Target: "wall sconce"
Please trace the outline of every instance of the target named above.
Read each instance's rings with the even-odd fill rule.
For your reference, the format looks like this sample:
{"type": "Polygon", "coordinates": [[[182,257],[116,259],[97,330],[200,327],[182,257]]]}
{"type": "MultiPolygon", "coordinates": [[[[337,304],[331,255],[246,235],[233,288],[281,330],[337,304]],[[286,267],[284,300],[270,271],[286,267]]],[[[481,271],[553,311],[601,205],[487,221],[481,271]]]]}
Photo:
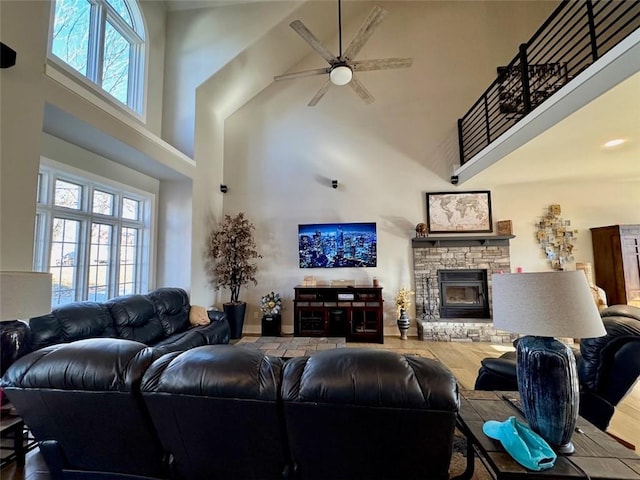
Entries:
{"type": "Polygon", "coordinates": [[[223,184],[220,185],[220,190],[223,194],[228,192],[228,188],[227,185],[223,184]]]}
{"type": "Polygon", "coordinates": [[[331,183],[331,185],[333,189],[337,189],[338,187],[338,180],[332,180],[331,183]]]}

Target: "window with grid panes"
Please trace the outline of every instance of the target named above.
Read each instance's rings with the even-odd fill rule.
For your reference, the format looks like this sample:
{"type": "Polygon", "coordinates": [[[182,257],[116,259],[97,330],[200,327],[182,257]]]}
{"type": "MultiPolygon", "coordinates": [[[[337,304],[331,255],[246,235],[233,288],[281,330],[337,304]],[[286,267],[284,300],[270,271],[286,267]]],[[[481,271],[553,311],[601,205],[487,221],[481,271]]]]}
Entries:
{"type": "Polygon", "coordinates": [[[152,196],[134,189],[128,190],[107,180],[99,181],[44,164],[39,173],[34,267],[38,270],[51,272],[53,276],[52,306],[83,300],[101,302],[115,296],[146,292],[149,284],[149,266],[152,196]]]}
{"type": "Polygon", "coordinates": [[[109,95],[139,114],[142,114],[144,81],[145,35],[143,18],[136,0],[54,0],[53,5],[52,24],[50,28],[49,51],[51,59],[70,73],[80,75],[109,95]]]}

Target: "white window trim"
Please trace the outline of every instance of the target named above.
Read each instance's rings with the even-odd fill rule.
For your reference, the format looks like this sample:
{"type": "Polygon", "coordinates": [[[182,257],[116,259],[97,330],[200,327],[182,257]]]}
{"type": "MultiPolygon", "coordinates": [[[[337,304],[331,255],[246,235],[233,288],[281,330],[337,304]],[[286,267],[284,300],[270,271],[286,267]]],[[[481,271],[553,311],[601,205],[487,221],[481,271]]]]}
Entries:
{"type": "MultiPolygon", "coordinates": [[[[45,74],[79,94],[85,99],[110,112],[121,110],[145,124],[147,119],[148,73],[149,44],[145,39],[147,29],[137,0],[127,0],[136,4],[137,12],[130,11],[134,25],[135,30],[123,20],[108,2],[102,2],[106,7],[99,10],[103,14],[98,18],[92,14],[89,22],[93,25],[100,25],[99,40],[95,43],[89,45],[90,50],[87,54],[87,76],[83,75],[52,53],[53,35],[53,29],[55,25],[55,0],[51,4],[49,27],[47,55],[47,62],[45,66],[45,74]],[[107,19],[124,38],[131,43],[129,62],[129,81],[127,95],[132,102],[130,106],[122,102],[102,88],[102,58],[104,47],[104,27],[107,19]],[[81,87],[83,91],[77,91],[77,86],[81,87]],[[138,68],[131,67],[138,64],[138,68]],[[94,82],[91,78],[98,79],[94,82]]],[[[90,30],[98,28],[90,26],[90,30]]]]}
{"type": "MultiPolygon", "coordinates": [[[[112,256],[116,257],[118,253],[116,246],[120,240],[115,233],[120,231],[117,227],[134,227],[140,230],[137,276],[136,280],[139,294],[155,289],[156,196],[151,193],[41,156],[40,173],[44,173],[44,181],[40,188],[40,198],[45,201],[37,204],[37,229],[35,239],[34,270],[49,271],[50,265],[52,221],[54,217],[80,221],[82,242],[77,256],[79,269],[77,289],[82,295],[75,300],[85,299],[88,293],[88,251],[91,223],[102,223],[115,226],[111,240],[112,256]],[[88,210],[89,199],[95,189],[140,201],[140,219],[136,221],[119,218],[121,202],[114,202],[114,216],[94,213],[88,210]],[[53,205],[54,183],[56,179],[72,182],[83,186],[81,209],[77,210],[53,205]]],[[[118,295],[117,280],[119,273],[119,263],[113,262],[113,268],[111,272],[108,298],[118,295]]]]}

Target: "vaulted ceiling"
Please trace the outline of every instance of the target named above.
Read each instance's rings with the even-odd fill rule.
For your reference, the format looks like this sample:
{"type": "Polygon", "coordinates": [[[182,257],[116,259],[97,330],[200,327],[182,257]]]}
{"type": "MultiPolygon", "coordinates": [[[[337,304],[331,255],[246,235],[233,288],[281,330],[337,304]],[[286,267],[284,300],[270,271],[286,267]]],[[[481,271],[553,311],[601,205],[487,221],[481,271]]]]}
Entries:
{"type": "MultiPolygon", "coordinates": [[[[612,60],[603,68],[595,69],[593,78],[569,89],[552,102],[553,96],[544,108],[522,121],[500,141],[464,169],[460,176],[462,185],[503,184],[596,179],[640,182],[640,104],[636,99],[640,97],[640,32],[636,30],[629,42],[630,46],[622,59],[612,60]],[[602,143],[613,138],[624,138],[628,141],[619,147],[609,150],[603,148],[602,143]]],[[[169,13],[179,10],[228,6],[267,0],[164,0],[169,13]]],[[[59,130],[70,122],[59,122],[56,116],[59,112],[51,109],[45,113],[45,130],[70,140],[78,130],[73,128],[67,133],[59,130]]],[[[131,163],[131,148],[118,148],[117,142],[99,141],[105,148],[97,153],[131,163]]],[[[336,33],[334,18],[329,14],[325,30],[314,24],[314,31],[322,41],[332,40],[336,33]]],[[[311,50],[301,40],[289,48],[308,56],[311,50]]],[[[81,138],[72,138],[79,144],[92,138],[91,127],[86,126],[81,138]]],[[[170,172],[159,172],[153,167],[148,173],[165,178],[173,178],[170,172]]],[[[143,158],[133,167],[145,171],[144,165],[152,165],[143,158]]],[[[293,65],[304,57],[297,57],[289,63],[293,65]]],[[[305,4],[305,0],[293,0],[293,3],[305,4]]],[[[279,51],[278,55],[283,59],[286,52],[279,51]]],[[[283,19],[283,28],[287,28],[287,19],[283,19]]],[[[286,73],[284,68],[276,73],[286,73]]]]}
{"type": "MultiPolygon", "coordinates": [[[[610,181],[640,182],[640,103],[630,100],[640,98],[640,31],[636,31],[627,42],[629,46],[623,53],[600,62],[604,64],[586,73],[593,78],[579,80],[534,114],[514,127],[507,137],[474,160],[476,164],[460,175],[462,184],[469,180],[469,185],[496,184],[515,184],[524,182],[573,181],[600,179],[610,181]],[[614,138],[623,138],[627,143],[612,149],[603,148],[603,143],[614,138]]],[[[168,10],[233,5],[266,0],[165,0],[168,10]]],[[[295,0],[302,4],[305,0],[295,0]]]]}

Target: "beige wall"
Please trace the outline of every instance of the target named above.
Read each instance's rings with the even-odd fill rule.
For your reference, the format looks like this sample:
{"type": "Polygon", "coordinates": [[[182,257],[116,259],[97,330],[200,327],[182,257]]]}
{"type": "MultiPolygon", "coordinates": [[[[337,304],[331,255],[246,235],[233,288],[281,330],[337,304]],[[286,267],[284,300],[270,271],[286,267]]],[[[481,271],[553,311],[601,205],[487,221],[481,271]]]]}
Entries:
{"type": "MultiPolygon", "coordinates": [[[[194,163],[160,139],[162,103],[164,59],[164,31],[165,9],[161,2],[145,1],[142,5],[145,16],[149,48],[147,52],[148,65],[147,125],[123,112],[106,111],[91,101],[81,88],[70,88],[45,73],[51,1],[0,1],[1,37],[3,42],[13,47],[18,53],[16,66],[0,71],[1,131],[0,247],[0,269],[31,270],[32,264],[37,174],[41,155],[45,155],[89,172],[108,177],[148,191],[158,193],[158,179],[153,187],[139,180],[145,176],[137,172],[119,173],[127,169],[112,162],[107,158],[93,153],[89,148],[78,149],[67,142],[57,141],[48,135],[43,135],[43,115],[45,104],[50,104],[79,120],[82,124],[112,137],[111,147],[115,152],[122,143],[132,147],[156,162],[177,172],[176,177],[190,178],[194,163]]],[[[184,239],[173,243],[172,236],[160,232],[157,243],[167,249],[181,249],[184,239]]],[[[171,208],[176,199],[168,194],[167,200],[159,199],[163,212],[175,212],[176,208],[171,208]]],[[[189,249],[180,269],[189,275],[189,249]]],[[[190,218],[190,206],[184,207],[182,218],[190,218]]],[[[155,170],[151,164],[147,170],[155,170]]],[[[152,275],[151,284],[156,283],[152,275]]]]}
{"type": "Polygon", "coordinates": [[[49,11],[49,2],[32,1],[0,1],[0,32],[2,41],[17,51],[17,59],[15,67],[0,70],[0,270],[32,270],[37,176],[40,157],[40,146],[44,103],[43,68],[46,52],[49,11]]]}
{"type": "MultiPolygon", "coordinates": [[[[242,291],[240,296],[249,303],[246,331],[260,332],[259,296],[274,289],[287,299],[283,320],[284,331],[293,331],[292,288],[310,274],[323,281],[346,278],[367,283],[376,275],[384,289],[386,331],[391,334],[397,332],[393,295],[402,286],[412,287],[411,239],[416,224],[425,220],[425,191],[452,191],[449,177],[458,157],[456,122],[495,76],[495,66],[507,63],[514,56],[519,43],[526,40],[548,15],[554,4],[543,2],[389,2],[384,5],[390,12],[358,58],[413,56],[414,64],[411,69],[360,73],[359,78],[377,99],[373,105],[365,105],[350,88],[332,87],[316,108],[305,106],[325,80],[319,76],[271,84],[224,123],[224,181],[230,188],[224,199],[223,213],[245,212],[257,227],[257,240],[264,258],[259,261],[259,285],[242,291]],[[365,269],[301,270],[297,262],[297,224],[304,223],[376,221],[378,232],[378,267],[365,269]],[[331,178],[339,180],[339,189],[330,188],[331,178]],[[501,9],[509,9],[510,15],[495,15],[501,9]]],[[[316,67],[324,61],[313,52],[294,71],[316,67]]],[[[345,31],[354,32],[363,19],[358,17],[345,31]]],[[[196,155],[199,170],[206,160],[196,155]]]]}
{"type": "MultiPolygon", "coordinates": [[[[168,19],[167,61],[163,63],[163,12],[158,2],[144,1],[143,7],[154,46],[150,55],[147,135],[88,104],[86,100],[43,75],[50,3],[2,0],[0,6],[2,41],[18,50],[18,65],[0,72],[0,99],[2,103],[0,268],[31,269],[36,182],[39,159],[50,139],[42,135],[42,111],[46,101],[137,149],[181,173],[185,179],[159,181],[157,284],[190,287],[193,303],[222,306],[229,292],[212,292],[203,268],[203,249],[209,227],[225,213],[244,211],[257,227],[257,239],[264,257],[260,262],[259,285],[240,292],[249,305],[246,332],[259,332],[259,297],[272,289],[285,296],[284,331],[292,331],[292,289],[308,273],[320,279],[351,278],[367,283],[375,274],[385,289],[387,333],[396,334],[393,295],[402,286],[413,287],[410,242],[415,224],[425,220],[425,192],[455,190],[448,180],[458,156],[456,121],[495,76],[495,66],[507,63],[514,56],[519,43],[528,39],[555,6],[555,2],[382,2],[390,12],[358,58],[413,56],[412,69],[361,73],[361,79],[377,100],[367,107],[350,89],[333,87],[316,108],[305,107],[324,80],[318,77],[271,83],[272,74],[318,67],[324,61],[285,26],[298,12],[313,20],[327,2],[312,2],[299,12],[287,1],[277,7],[280,18],[290,12],[278,34],[250,38],[248,24],[232,40],[226,54],[239,50],[243,41],[254,47],[234,61],[214,56],[195,84],[181,75],[222,41],[217,32],[203,34],[214,12],[172,13],[168,19]],[[379,235],[379,267],[370,269],[299,270],[296,233],[298,223],[376,221],[379,235]],[[296,42],[308,55],[296,65],[278,55],[277,42],[296,42]],[[189,127],[183,130],[182,100],[188,96],[195,104],[195,143],[189,147],[189,127]],[[152,136],[160,131],[184,150],[193,149],[197,165],[152,136]],[[247,68],[257,58],[263,58],[261,78],[247,68]],[[232,116],[224,105],[234,105],[248,101],[232,116]],[[249,81],[253,82],[244,95],[233,96],[249,81]],[[219,192],[220,182],[230,186],[227,195],[219,192]],[[341,183],[336,191],[329,186],[333,178],[341,183]]],[[[516,237],[512,244],[512,263],[529,271],[549,268],[534,238],[535,222],[550,203],[561,203],[564,215],[579,231],[575,259],[590,261],[589,227],[617,223],[637,223],[638,183],[601,184],[595,181],[512,185],[469,182],[463,188],[492,190],[494,220],[513,219],[516,237]]],[[[347,43],[369,11],[361,2],[345,2],[345,38],[347,43]]],[[[104,167],[90,154],[66,161],[98,174],[104,167]]],[[[258,26],[262,17],[253,15],[246,20],[258,26]]],[[[253,5],[258,13],[272,2],[253,5]]]]}
{"type": "MultiPolygon", "coordinates": [[[[286,15],[298,6],[301,2],[283,1],[270,1],[237,5],[229,4],[216,8],[188,10],[172,12],[168,17],[166,35],[166,60],[163,123],[163,138],[189,156],[194,156],[194,134],[196,126],[195,114],[196,106],[196,89],[204,82],[250,45],[258,40],[286,15]]],[[[224,102],[224,98],[213,98],[207,108],[217,108],[217,103],[224,102]]]]}
{"type": "Polygon", "coordinates": [[[593,258],[590,228],[618,224],[640,224],[640,180],[621,179],[603,182],[596,179],[590,181],[529,183],[510,185],[486,185],[492,192],[494,220],[512,219],[515,238],[511,244],[512,267],[522,266],[525,271],[541,271],[550,270],[550,266],[536,238],[536,224],[547,212],[550,204],[560,204],[562,210],[561,217],[565,220],[570,220],[572,228],[578,231],[574,252],[575,261],[569,265],[569,269],[575,269],[574,262],[593,262],[593,258]]]}

